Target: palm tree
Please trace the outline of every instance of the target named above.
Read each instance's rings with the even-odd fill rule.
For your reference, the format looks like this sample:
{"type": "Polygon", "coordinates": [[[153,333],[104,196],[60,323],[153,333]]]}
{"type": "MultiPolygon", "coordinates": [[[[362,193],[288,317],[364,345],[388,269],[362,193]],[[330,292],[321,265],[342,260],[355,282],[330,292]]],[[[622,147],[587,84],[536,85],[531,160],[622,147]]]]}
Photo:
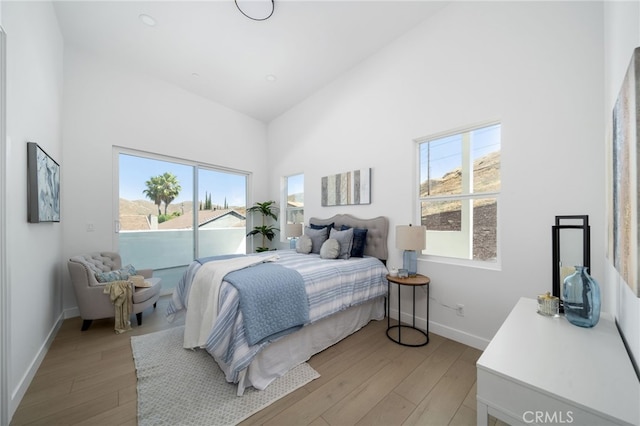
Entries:
{"type": "Polygon", "coordinates": [[[158,216],[162,215],[161,214],[160,206],[163,201],[164,203],[164,214],[167,215],[167,210],[168,206],[179,194],[181,190],[181,186],[180,186],[176,176],[169,172],[165,172],[164,174],[150,178],[145,184],[148,187],[142,192],[158,206],[158,216]]]}
{"type": "Polygon", "coordinates": [[[275,221],[277,221],[277,216],[272,210],[277,208],[274,201],[267,201],[265,202],[256,202],[254,206],[250,207],[246,212],[259,212],[262,216],[262,226],[255,226],[253,230],[248,233],[247,236],[251,236],[261,234],[262,236],[262,246],[256,248],[256,252],[268,251],[270,249],[266,245],[266,240],[272,241],[275,236],[275,232],[280,230],[273,225],[266,225],[266,218],[271,218],[275,221]]]}
{"type": "Polygon", "coordinates": [[[145,196],[154,202],[158,207],[158,217],[161,213],[160,207],[162,200],[160,190],[160,181],[159,176],[155,177],[151,177],[148,181],[144,182],[147,187],[143,192],[145,196]]]}
{"type": "Polygon", "coordinates": [[[167,209],[169,204],[180,194],[181,188],[176,176],[166,171],[163,175],[159,176],[160,180],[160,197],[164,204],[164,214],[167,215],[167,209]]]}

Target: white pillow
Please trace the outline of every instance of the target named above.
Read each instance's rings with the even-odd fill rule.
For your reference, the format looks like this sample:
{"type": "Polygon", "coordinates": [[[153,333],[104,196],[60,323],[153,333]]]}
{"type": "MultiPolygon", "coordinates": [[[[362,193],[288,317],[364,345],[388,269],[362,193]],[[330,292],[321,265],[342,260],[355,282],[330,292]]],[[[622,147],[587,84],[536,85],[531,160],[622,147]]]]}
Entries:
{"type": "Polygon", "coordinates": [[[340,252],[340,245],[338,241],[334,239],[327,239],[322,245],[320,251],[320,257],[323,259],[336,259],[340,252]]]}
{"type": "Polygon", "coordinates": [[[312,248],[312,242],[311,238],[307,235],[301,235],[298,239],[296,243],[296,252],[304,254],[308,254],[311,252],[312,248]]]}

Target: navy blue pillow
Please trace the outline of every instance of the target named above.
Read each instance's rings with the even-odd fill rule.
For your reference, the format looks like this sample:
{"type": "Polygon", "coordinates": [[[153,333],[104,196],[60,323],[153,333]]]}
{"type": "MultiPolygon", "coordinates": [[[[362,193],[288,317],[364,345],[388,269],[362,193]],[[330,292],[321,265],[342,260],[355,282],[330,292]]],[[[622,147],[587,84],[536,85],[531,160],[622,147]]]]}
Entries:
{"type": "Polygon", "coordinates": [[[324,225],[318,225],[310,223],[309,226],[311,229],[315,229],[317,230],[327,228],[327,232],[329,233],[331,229],[335,228],[334,227],[334,223],[332,223],[324,225]]]}
{"type": "MultiPolygon", "coordinates": [[[[351,257],[363,257],[366,243],[366,238],[368,229],[354,228],[353,239],[353,243],[351,251],[351,257]]],[[[342,225],[340,230],[343,231],[351,228],[346,225],[342,225]]]]}

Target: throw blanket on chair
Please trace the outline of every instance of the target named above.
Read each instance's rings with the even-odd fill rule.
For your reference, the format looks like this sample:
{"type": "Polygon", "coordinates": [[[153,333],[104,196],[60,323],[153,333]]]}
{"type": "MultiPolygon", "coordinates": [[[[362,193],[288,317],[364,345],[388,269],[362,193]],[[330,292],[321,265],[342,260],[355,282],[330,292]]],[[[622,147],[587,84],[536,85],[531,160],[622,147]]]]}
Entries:
{"type": "Polygon", "coordinates": [[[132,302],[133,296],[132,283],[128,281],[115,281],[105,285],[104,293],[109,294],[111,302],[114,304],[115,312],[115,332],[118,334],[131,330],[130,316],[132,311],[132,302]]]}
{"type": "Polygon", "coordinates": [[[302,327],[309,322],[309,304],[304,281],[300,273],[296,271],[277,264],[262,263],[251,267],[229,273],[224,279],[231,284],[238,290],[240,297],[239,307],[244,319],[245,332],[249,345],[254,345],[295,331],[302,327]]]}

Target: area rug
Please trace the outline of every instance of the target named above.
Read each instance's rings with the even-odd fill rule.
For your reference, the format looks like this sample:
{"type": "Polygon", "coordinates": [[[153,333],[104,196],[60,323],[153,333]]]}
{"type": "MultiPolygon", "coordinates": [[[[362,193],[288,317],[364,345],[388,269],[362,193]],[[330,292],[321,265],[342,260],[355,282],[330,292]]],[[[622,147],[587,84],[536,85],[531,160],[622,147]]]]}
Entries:
{"type": "Polygon", "coordinates": [[[138,410],[138,426],[175,425],[234,425],[245,419],[319,376],[317,372],[307,364],[303,363],[272,383],[262,392],[249,387],[240,398],[236,394],[237,386],[226,382],[222,371],[211,356],[204,350],[193,351],[182,348],[184,326],[140,336],[132,336],[131,341],[137,376],[138,410]]]}

